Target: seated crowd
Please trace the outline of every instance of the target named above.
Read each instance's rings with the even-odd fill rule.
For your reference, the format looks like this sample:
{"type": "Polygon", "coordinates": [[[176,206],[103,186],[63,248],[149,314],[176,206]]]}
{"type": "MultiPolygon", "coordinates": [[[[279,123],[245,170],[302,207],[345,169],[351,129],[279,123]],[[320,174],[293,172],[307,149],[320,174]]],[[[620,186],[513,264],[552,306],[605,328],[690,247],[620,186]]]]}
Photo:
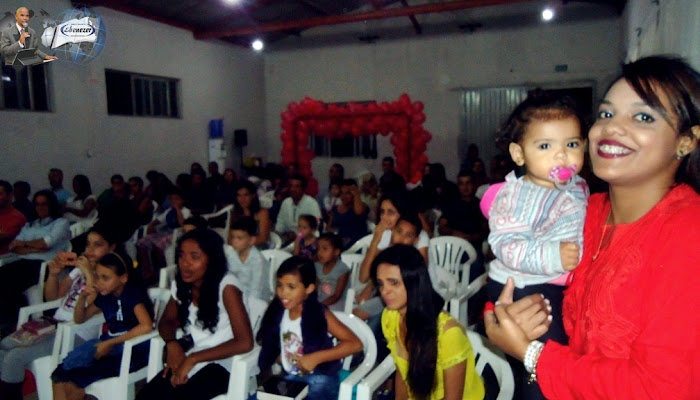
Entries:
{"type": "MultiPolygon", "coordinates": [[[[344,311],[348,301],[356,305],[352,313],[370,322],[380,343],[380,355],[388,355],[380,322],[385,302],[369,278],[372,266],[380,251],[396,244],[417,247],[423,263],[428,264],[428,239],[436,233],[462,237],[479,249],[488,234],[488,225],[478,209],[473,175],[469,171],[460,173],[457,186],[446,179],[441,164],[430,165],[423,183],[409,191],[402,177],[393,170],[393,159],[386,157],[383,163],[384,174],[378,179],[366,170],[354,180],[345,177],[342,165],[334,163],[329,172],[329,186],[315,198],[306,193],[306,179],[290,170],[245,178],[229,168],[221,175],[215,162],[209,164],[209,177],[198,163],[193,163],[189,174],[179,174],[174,184],[161,172],[147,171],[147,187],[138,175],[125,180],[121,174],[112,175],[109,187],[96,196],[87,175],[73,177],[73,193],[63,188],[63,171],[54,167],[49,173],[50,188],[36,192],[31,200],[29,183],[0,181],[0,316],[3,337],[14,331],[19,308],[26,304],[25,291],[44,278],[43,300],[63,299],[53,317],[58,321],[86,322],[93,314],[103,313],[109,330],[98,339],[84,337],[52,374],[54,399],[83,399],[88,384],[117,374],[124,341],[151,331],[156,315],[144,288],[154,285],[167,262],[166,249],[175,246],[176,274],[171,284],[172,298],[156,327],[166,343],[167,367],[137,395],[144,399],[170,395],[179,398],[210,398],[227,390],[230,356],[251,350],[255,338],[247,316],[250,297],[270,304],[257,337],[263,348],[260,362],[264,372],[280,356],[286,379],[301,380],[311,385],[310,399],[327,399],[338,395],[337,360],[361,350],[361,342],[329,310],[344,311]],[[351,268],[342,261],[341,254],[366,235],[373,235],[358,274],[361,283],[369,282],[356,298],[346,299],[351,282],[351,268]],[[260,251],[283,247],[291,256],[278,268],[276,288],[270,284],[270,263],[260,251]],[[182,326],[194,342],[187,346],[176,339],[175,331],[182,326]],[[230,207],[226,220],[207,219],[208,214],[230,207]],[[229,226],[225,241],[210,228],[229,226]],[[135,246],[133,262],[124,244],[135,246]],[[45,261],[47,265],[45,277],[38,276],[45,261]],[[327,340],[328,334],[338,339],[336,345],[327,340]],[[303,341],[304,353],[294,350],[303,341]],[[275,243],[272,236],[278,236],[282,243],[275,243]],[[310,370],[315,379],[305,377],[310,370]]],[[[0,343],[0,399],[19,399],[26,365],[33,360],[51,354],[54,333],[28,346],[18,346],[7,336],[0,343]]],[[[143,367],[147,362],[145,342],[136,349],[131,369],[143,367]]],[[[429,275],[439,293],[437,281],[448,279],[437,275],[431,267],[429,275]]]]}

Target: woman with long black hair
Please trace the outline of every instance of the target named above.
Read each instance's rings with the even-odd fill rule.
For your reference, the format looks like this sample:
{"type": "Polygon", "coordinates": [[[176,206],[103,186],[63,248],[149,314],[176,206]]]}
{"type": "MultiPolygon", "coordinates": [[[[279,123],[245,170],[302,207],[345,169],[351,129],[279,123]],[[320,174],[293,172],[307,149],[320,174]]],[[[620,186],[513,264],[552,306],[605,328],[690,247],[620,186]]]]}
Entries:
{"type": "Polygon", "coordinates": [[[444,302],[438,293],[433,290],[425,261],[417,249],[409,245],[396,244],[380,253],[372,263],[371,276],[386,305],[382,315],[382,329],[387,341],[387,346],[396,365],[395,399],[442,399],[446,400],[465,399],[484,399],[484,385],[475,370],[475,356],[463,327],[442,309],[444,302]]]}

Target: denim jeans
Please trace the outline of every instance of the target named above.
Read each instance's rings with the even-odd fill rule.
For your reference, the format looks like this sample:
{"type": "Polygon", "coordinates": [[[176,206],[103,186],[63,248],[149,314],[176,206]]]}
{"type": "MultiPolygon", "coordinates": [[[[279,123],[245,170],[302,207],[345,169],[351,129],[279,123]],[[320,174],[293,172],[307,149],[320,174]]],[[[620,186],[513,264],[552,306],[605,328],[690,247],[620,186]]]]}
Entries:
{"type": "MultiPolygon", "coordinates": [[[[62,362],[64,370],[70,370],[78,368],[90,367],[95,361],[94,357],[97,349],[96,345],[102,341],[101,339],[93,339],[87,341],[79,346],[74,348],[65,358],[62,362]]],[[[123,351],[123,344],[113,346],[108,355],[112,356],[119,356],[123,351]]]]}
{"type": "Polygon", "coordinates": [[[338,397],[340,381],[337,375],[327,375],[315,373],[310,373],[312,374],[300,375],[287,374],[284,378],[286,380],[303,382],[309,385],[309,392],[306,399],[311,400],[318,400],[337,399],[338,397]]]}

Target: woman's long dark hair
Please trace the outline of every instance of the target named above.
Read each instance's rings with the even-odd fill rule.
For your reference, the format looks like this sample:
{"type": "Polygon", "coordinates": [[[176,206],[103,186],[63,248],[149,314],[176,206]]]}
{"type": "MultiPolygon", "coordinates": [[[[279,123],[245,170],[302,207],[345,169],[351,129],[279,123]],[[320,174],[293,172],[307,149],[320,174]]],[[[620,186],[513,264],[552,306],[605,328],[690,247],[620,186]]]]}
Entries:
{"type": "Polygon", "coordinates": [[[62,212],[61,207],[54,192],[50,190],[46,189],[45,190],[41,190],[35,193],[33,197],[33,204],[36,205],[36,199],[41,196],[45,197],[48,201],[49,211],[50,217],[55,219],[62,217],[62,212]]]}
{"type": "Polygon", "coordinates": [[[379,253],[372,264],[371,277],[377,288],[377,269],[380,264],[389,264],[398,266],[400,270],[407,297],[407,308],[405,316],[406,330],[406,348],[409,352],[407,383],[416,399],[427,399],[434,388],[438,348],[438,317],[444,305],[444,301],[432,286],[427,266],[422,256],[414,246],[397,244],[379,253]]]}
{"type": "Polygon", "coordinates": [[[242,180],[235,186],[233,207],[232,214],[232,218],[235,219],[239,217],[244,215],[244,211],[238,202],[237,198],[237,194],[239,190],[244,189],[248,190],[253,197],[251,201],[250,208],[251,216],[254,217],[261,208],[260,202],[257,193],[257,189],[255,185],[251,182],[247,180],[242,180]]]}
{"type": "MultiPolygon", "coordinates": [[[[223,248],[223,240],[219,234],[209,229],[194,229],[181,237],[178,241],[175,258],[179,261],[183,243],[188,240],[194,241],[207,256],[208,260],[207,268],[199,292],[199,303],[197,315],[197,323],[214,333],[219,320],[219,309],[218,304],[220,291],[219,287],[222,279],[228,271],[227,264],[223,248]]],[[[183,282],[179,268],[176,272],[177,296],[180,301],[178,305],[178,319],[182,328],[188,325],[189,307],[192,301],[192,284],[183,282]]]]}

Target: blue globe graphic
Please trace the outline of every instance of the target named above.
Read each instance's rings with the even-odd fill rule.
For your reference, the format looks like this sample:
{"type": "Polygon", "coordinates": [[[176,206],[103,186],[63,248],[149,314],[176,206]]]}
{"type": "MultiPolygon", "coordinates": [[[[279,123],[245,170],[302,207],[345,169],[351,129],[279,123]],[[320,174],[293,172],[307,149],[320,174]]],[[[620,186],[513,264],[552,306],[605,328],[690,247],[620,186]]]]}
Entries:
{"type": "MultiPolygon", "coordinates": [[[[91,8],[80,6],[73,9],[67,9],[59,13],[56,18],[49,21],[48,25],[59,26],[64,23],[71,20],[81,19],[88,17],[97,31],[97,39],[95,42],[67,43],[54,49],[56,57],[62,60],[81,65],[86,65],[92,62],[101,52],[105,44],[107,33],[104,24],[104,19],[100,18],[91,8]]],[[[50,35],[50,29],[45,29],[43,36],[50,35]]]]}

